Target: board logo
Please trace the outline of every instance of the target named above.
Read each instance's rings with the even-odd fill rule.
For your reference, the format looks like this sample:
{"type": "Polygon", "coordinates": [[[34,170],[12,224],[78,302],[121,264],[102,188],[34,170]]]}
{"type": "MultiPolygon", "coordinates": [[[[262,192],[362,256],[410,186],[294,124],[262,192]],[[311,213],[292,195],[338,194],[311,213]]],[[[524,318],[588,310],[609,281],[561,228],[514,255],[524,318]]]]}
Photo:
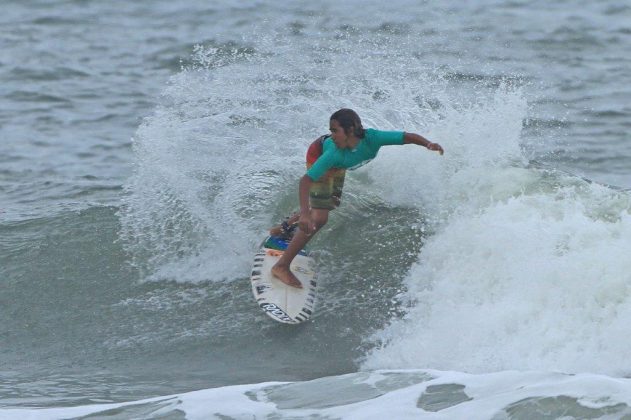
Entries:
{"type": "Polygon", "coordinates": [[[293,271],[301,273],[307,275],[313,275],[313,272],[303,267],[299,266],[296,266],[292,267],[292,269],[293,271]]]}
{"type": "Polygon", "coordinates": [[[282,309],[278,308],[275,304],[269,303],[264,303],[260,305],[262,309],[271,314],[280,320],[287,322],[293,322],[292,318],[289,317],[282,309]]]}
{"type": "Polygon", "coordinates": [[[256,287],[256,291],[259,295],[263,293],[267,290],[270,289],[270,286],[266,285],[257,285],[256,287]]]}

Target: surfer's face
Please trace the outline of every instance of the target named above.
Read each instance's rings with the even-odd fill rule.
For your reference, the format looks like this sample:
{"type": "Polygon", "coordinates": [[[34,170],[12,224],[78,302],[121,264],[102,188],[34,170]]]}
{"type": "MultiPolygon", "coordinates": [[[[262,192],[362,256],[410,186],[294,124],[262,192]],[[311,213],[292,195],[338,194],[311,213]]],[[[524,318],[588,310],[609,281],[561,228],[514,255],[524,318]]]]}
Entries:
{"type": "Polygon", "coordinates": [[[347,147],[348,137],[347,133],[345,133],[344,129],[340,125],[337,120],[330,120],[330,125],[331,137],[335,143],[338,148],[342,148],[347,147]]]}

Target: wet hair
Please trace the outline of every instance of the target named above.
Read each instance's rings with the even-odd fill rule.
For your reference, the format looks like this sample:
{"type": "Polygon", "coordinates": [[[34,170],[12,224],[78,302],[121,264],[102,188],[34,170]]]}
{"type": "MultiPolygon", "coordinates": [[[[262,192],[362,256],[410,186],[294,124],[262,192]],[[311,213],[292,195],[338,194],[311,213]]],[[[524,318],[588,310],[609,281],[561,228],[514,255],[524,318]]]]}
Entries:
{"type": "Polygon", "coordinates": [[[354,129],[354,135],[359,138],[363,138],[365,134],[365,130],[362,125],[361,120],[359,116],[356,112],[351,109],[346,108],[342,108],[335,112],[331,115],[330,120],[336,120],[341,127],[342,127],[346,134],[349,134],[351,129],[354,129]]]}

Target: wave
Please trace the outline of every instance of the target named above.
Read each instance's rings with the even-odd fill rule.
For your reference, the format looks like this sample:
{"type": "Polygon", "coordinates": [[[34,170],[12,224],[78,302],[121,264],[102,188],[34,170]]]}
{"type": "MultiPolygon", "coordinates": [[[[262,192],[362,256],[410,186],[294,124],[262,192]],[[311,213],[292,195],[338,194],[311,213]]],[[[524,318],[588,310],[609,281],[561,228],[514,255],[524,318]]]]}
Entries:
{"type": "MultiPolygon", "coordinates": [[[[625,257],[631,250],[631,197],[628,192],[548,168],[501,163],[480,166],[476,163],[464,166],[440,181],[432,180],[438,206],[435,210],[450,209],[434,236],[427,239],[415,265],[411,268],[404,283],[408,289],[402,299],[408,307],[407,314],[370,338],[374,347],[363,360],[363,369],[427,367],[483,372],[511,369],[574,372],[593,372],[622,376],[631,374],[626,354],[625,326],[631,321],[631,288],[629,284],[630,260],[625,257]]],[[[484,150],[496,148],[494,144],[475,143],[484,150]]]]}
{"type": "Polygon", "coordinates": [[[22,417],[45,419],[96,417],[135,418],[180,418],[195,419],[218,418],[310,418],[381,419],[385,417],[430,419],[445,418],[489,419],[522,418],[622,418],[631,415],[631,384],[629,379],[620,380],[604,376],[584,374],[572,376],[558,373],[509,371],[492,374],[474,375],[450,371],[426,370],[381,370],[320,378],[312,381],[283,383],[271,382],[249,385],[229,386],[118,404],[95,404],[76,407],[38,408],[0,408],[0,419],[22,417]]]}
{"type": "MultiPolygon", "coordinates": [[[[629,372],[625,359],[623,325],[629,321],[628,300],[629,244],[629,194],[553,170],[529,165],[530,157],[521,143],[522,122],[528,118],[528,105],[522,87],[508,83],[490,87],[482,83],[471,97],[454,90],[448,79],[410,63],[407,54],[384,41],[359,48],[322,44],[296,46],[300,62],[288,62],[284,49],[262,38],[249,52],[226,59],[213,48],[198,47],[194,64],[172,78],[155,113],[144,121],[133,140],[137,164],[120,213],[123,238],[138,264],[146,270],[145,279],[190,282],[244,279],[252,255],[267,227],[296,207],[295,187],[303,168],[302,156],[309,142],[323,132],[330,112],[342,106],[357,109],[366,126],[419,132],[446,147],[444,158],[412,146],[385,148],[373,163],[350,174],[344,204],[329,227],[313,245],[345,254],[335,267],[360,266],[366,271],[375,260],[363,247],[335,250],[349,220],[374,221],[366,235],[374,235],[373,244],[385,255],[384,268],[399,255],[412,255],[403,265],[405,282],[368,301],[357,312],[368,317],[376,305],[392,318],[388,327],[381,321],[371,324],[376,333],[364,339],[368,352],[359,360],[364,369],[429,367],[484,372],[511,369],[545,369],[572,372],[588,371],[619,375],[629,372]],[[410,249],[395,238],[379,243],[381,229],[393,224],[388,216],[402,209],[409,219],[396,219],[398,233],[417,227],[410,249]],[[366,212],[365,200],[384,203],[385,212],[366,212]],[[381,48],[388,49],[388,66],[380,65],[381,48]]],[[[320,264],[337,296],[328,295],[319,311],[326,313],[348,299],[337,283],[355,292],[371,292],[361,271],[350,279],[324,264],[327,255],[320,264]]]]}

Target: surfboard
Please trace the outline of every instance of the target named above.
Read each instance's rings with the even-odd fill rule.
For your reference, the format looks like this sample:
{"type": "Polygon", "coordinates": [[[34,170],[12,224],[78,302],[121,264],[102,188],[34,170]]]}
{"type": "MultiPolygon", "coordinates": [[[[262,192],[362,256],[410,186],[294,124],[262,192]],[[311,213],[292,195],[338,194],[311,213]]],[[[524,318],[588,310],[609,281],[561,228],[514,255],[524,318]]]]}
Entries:
{"type": "Polygon", "coordinates": [[[271,268],[283,254],[288,245],[288,241],[279,237],[269,236],[264,241],[259,252],[255,256],[250,279],[253,295],[260,308],[270,317],[279,322],[289,324],[297,324],[307,321],[312,316],[316,300],[317,284],[315,266],[315,260],[303,249],[292,262],[290,268],[303,285],[302,289],[286,285],[271,274],[271,268]]]}

